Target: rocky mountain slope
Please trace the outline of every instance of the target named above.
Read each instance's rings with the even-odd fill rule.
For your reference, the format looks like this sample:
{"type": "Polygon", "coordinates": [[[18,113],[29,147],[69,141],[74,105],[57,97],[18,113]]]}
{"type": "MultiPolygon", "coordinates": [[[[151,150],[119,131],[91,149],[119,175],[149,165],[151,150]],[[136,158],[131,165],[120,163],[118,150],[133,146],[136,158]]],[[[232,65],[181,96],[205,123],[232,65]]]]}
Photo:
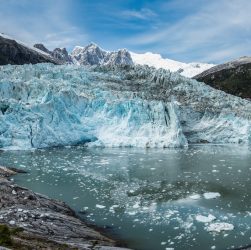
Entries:
{"type": "Polygon", "coordinates": [[[102,49],[100,47],[93,43],[92,43],[84,47],[80,47],[78,46],[74,48],[71,54],[74,63],[78,65],[133,65],[133,62],[130,53],[126,49],[122,49],[117,51],[109,52],[102,49]]]}
{"type": "Polygon", "coordinates": [[[58,61],[62,64],[69,64],[73,63],[72,58],[68,53],[66,49],[67,48],[56,48],[52,51],[48,50],[43,44],[35,44],[34,47],[48,54],[52,57],[58,61]]]}
{"type": "Polygon", "coordinates": [[[121,49],[117,51],[107,51],[102,49],[96,44],[92,43],[84,47],[76,46],[70,54],[65,48],[57,48],[51,51],[42,44],[36,44],[32,47],[30,47],[21,42],[17,41],[2,34],[0,34],[1,38],[12,40],[12,46],[6,45],[6,40],[4,42],[5,45],[1,47],[3,51],[0,55],[0,64],[4,65],[7,64],[22,64],[29,63],[50,62],[58,64],[71,64],[91,66],[94,65],[146,65],[154,67],[158,69],[163,68],[171,71],[172,72],[177,72],[186,77],[192,77],[214,66],[213,64],[199,63],[184,63],[168,59],[161,58],[161,55],[148,52],[143,54],[139,54],[131,52],[126,49],[121,49]]]}
{"type": "Polygon", "coordinates": [[[55,66],[51,64],[39,64],[35,65],[11,66],[0,66],[0,148],[24,149],[48,147],[52,146],[84,144],[91,146],[114,147],[128,146],[143,147],[183,147],[191,143],[238,143],[249,144],[250,140],[251,110],[251,103],[246,100],[230,95],[199,82],[162,69],[157,70],[146,66],[112,65],[85,67],[73,65],[55,66]]]}
{"type": "Polygon", "coordinates": [[[122,49],[117,51],[109,52],[102,49],[97,45],[92,43],[84,47],[75,47],[71,54],[74,63],[78,65],[140,65],[146,65],[154,67],[158,69],[161,68],[169,70],[172,72],[177,72],[184,76],[189,77],[195,76],[205,70],[210,68],[214,66],[213,64],[199,63],[184,63],[168,59],[161,58],[161,55],[148,52],[143,54],[139,54],[131,52],[125,49],[122,49]]]}
{"type": "Polygon", "coordinates": [[[29,63],[33,64],[40,63],[48,62],[56,64],[60,64],[60,62],[47,54],[33,48],[31,48],[6,36],[5,35],[0,33],[0,65],[13,64],[19,65],[29,63]]]}
{"type": "Polygon", "coordinates": [[[194,77],[196,80],[204,82],[209,85],[217,89],[219,89],[231,94],[245,98],[251,98],[251,57],[243,57],[238,59],[224,64],[218,65],[209,69],[194,77]]]}

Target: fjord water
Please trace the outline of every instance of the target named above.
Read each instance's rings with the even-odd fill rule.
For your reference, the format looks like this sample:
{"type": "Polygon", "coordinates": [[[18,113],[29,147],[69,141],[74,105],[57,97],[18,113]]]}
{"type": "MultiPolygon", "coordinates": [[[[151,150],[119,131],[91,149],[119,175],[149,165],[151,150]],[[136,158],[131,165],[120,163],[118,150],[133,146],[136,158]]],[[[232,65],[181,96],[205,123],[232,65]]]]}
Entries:
{"type": "Polygon", "coordinates": [[[251,152],[249,148],[237,146],[193,146],[183,149],[162,149],[106,148],[98,148],[74,147],[29,151],[6,151],[0,153],[0,165],[15,167],[27,170],[28,174],[15,176],[16,183],[53,198],[65,201],[75,210],[84,218],[91,223],[109,228],[108,233],[127,243],[128,247],[135,249],[154,250],[173,248],[178,249],[232,249],[251,244],[251,181],[251,152]],[[196,220],[197,215],[210,215],[217,217],[212,223],[219,222],[225,222],[233,225],[234,229],[230,231],[209,232],[207,223],[196,220]],[[208,192],[218,193],[221,195],[213,199],[207,199],[202,195],[208,192]]]}

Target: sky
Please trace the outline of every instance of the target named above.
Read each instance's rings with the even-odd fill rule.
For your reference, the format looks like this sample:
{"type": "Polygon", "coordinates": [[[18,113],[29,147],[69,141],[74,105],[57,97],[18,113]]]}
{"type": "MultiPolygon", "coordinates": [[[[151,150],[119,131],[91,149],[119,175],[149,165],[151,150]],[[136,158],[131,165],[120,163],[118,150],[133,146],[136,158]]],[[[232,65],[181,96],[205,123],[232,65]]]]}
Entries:
{"type": "Polygon", "coordinates": [[[85,46],[92,41],[106,50],[116,50],[122,48],[138,53],[151,52],[160,54],[164,57],[184,62],[200,62],[221,63],[238,57],[251,55],[251,0],[149,0],[0,0],[0,32],[4,33],[28,44],[42,43],[51,50],[57,47],[66,47],[70,52],[76,45],[85,46]]]}

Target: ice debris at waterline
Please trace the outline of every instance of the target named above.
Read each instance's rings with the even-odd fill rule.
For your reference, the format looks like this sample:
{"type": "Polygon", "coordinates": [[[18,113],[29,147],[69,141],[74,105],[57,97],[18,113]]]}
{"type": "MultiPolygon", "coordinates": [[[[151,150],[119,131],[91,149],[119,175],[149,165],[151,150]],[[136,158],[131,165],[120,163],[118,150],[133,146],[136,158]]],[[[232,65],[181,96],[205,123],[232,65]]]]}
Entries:
{"type": "Polygon", "coordinates": [[[0,148],[21,149],[40,148],[54,146],[84,144],[95,146],[117,147],[124,146],[149,147],[181,147],[191,143],[207,142],[212,143],[248,143],[250,134],[251,102],[225,93],[193,80],[162,69],[157,70],[146,66],[98,66],[86,68],[72,65],[57,66],[49,64],[36,64],[38,65],[6,66],[0,66],[0,148]]]}

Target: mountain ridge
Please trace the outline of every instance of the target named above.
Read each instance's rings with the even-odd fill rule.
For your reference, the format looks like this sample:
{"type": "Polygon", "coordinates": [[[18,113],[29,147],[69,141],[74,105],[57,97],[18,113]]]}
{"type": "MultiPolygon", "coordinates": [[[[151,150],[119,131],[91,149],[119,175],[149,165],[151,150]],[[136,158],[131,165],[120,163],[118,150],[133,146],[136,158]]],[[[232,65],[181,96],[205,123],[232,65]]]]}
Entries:
{"type": "MultiPolygon", "coordinates": [[[[0,33],[0,37],[3,37],[3,39],[10,39],[17,42],[16,46],[20,45],[25,47],[27,51],[27,55],[31,53],[38,56],[42,55],[43,59],[44,57],[47,59],[41,60],[42,59],[28,61],[29,55],[26,60],[20,62],[18,61],[9,62],[8,60],[1,64],[9,64],[7,63],[16,64],[50,62],[57,64],[73,64],[89,66],[96,65],[146,65],[154,67],[157,69],[162,68],[175,72],[179,73],[184,76],[188,77],[192,77],[213,66],[213,64],[199,63],[184,63],[173,60],[167,58],[163,58],[160,54],[155,54],[151,52],[147,52],[142,54],[135,53],[130,51],[126,49],[120,49],[116,51],[108,51],[103,49],[99,46],[93,42],[85,46],[76,46],[70,54],[65,48],[56,48],[51,51],[44,45],[40,43],[34,44],[33,48],[15,39],[9,37],[4,34],[0,33]]],[[[26,57],[25,52],[24,52],[22,57],[26,57]]]]}
{"type": "Polygon", "coordinates": [[[215,66],[195,76],[194,75],[194,79],[204,82],[209,85],[213,87],[224,91],[230,94],[249,99],[251,98],[251,85],[250,87],[251,79],[251,57],[244,56],[246,57],[241,57],[235,60],[230,61],[226,63],[215,66]]]}

